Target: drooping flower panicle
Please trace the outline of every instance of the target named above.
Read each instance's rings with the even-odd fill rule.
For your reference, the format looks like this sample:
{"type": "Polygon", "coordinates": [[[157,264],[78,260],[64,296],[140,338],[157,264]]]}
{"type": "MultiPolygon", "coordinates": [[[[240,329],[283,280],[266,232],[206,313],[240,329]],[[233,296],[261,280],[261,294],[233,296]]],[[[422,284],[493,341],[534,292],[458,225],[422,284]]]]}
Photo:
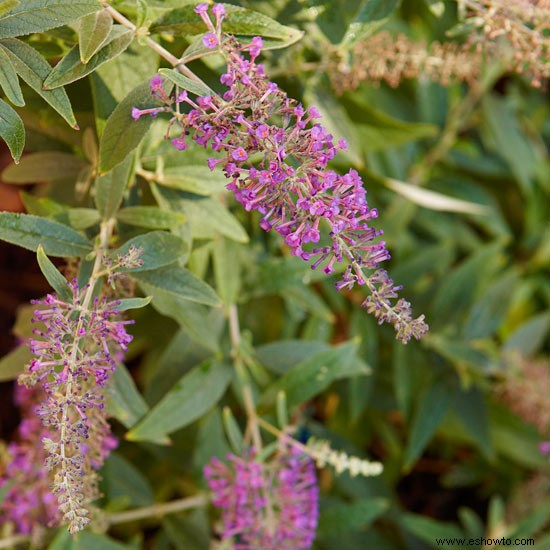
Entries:
{"type": "Polygon", "coordinates": [[[318,517],[318,488],[314,464],[310,458],[291,445],[281,444],[278,451],[272,459],[261,463],[255,456],[254,449],[249,450],[241,458],[229,453],[227,464],[214,457],[203,470],[213,494],[213,504],[221,510],[222,538],[232,540],[236,550],[266,549],[301,550],[310,548],[314,540],[318,517]]]}
{"type": "Polygon", "coordinates": [[[46,466],[53,474],[52,491],[56,496],[64,521],[68,523],[70,532],[77,532],[89,522],[88,504],[98,497],[96,470],[102,465],[105,458],[116,445],[116,440],[111,434],[104,409],[104,389],[110,375],[132,338],[126,333],[125,325],[131,322],[118,319],[117,302],[108,302],[106,298],[92,298],[89,286],[80,288],[75,280],[71,284],[73,294],[71,300],[66,301],[53,294],[47,295],[45,299],[32,301],[37,307],[33,321],[41,326],[34,329],[35,337],[28,343],[34,357],[18,381],[29,387],[40,384],[44,392],[44,398],[36,411],[48,433],[41,439],[47,453],[46,466]]]}
{"type": "Polygon", "coordinates": [[[354,169],[343,176],[328,168],[328,162],[347,145],[344,140],[334,143],[332,135],[318,122],[320,114],[314,106],[306,110],[266,77],[263,66],[255,62],[263,46],[261,37],[256,37],[247,45],[241,45],[232,36],[221,33],[221,18],[216,5],[213,9],[217,19],[215,25],[210,19],[205,6],[201,4],[196,9],[218,40],[218,49],[227,61],[227,69],[220,80],[227,88],[222,97],[216,95],[199,97],[193,102],[185,92],[169,98],[163,110],[171,109],[173,116],[170,125],[180,125],[181,133],[171,141],[178,150],[186,150],[189,136],[200,146],[208,146],[224,156],[209,159],[208,164],[211,169],[221,166],[230,183],[226,186],[247,211],[254,210],[262,214],[260,225],[266,231],[273,229],[283,237],[293,254],[307,261],[312,260],[314,269],[322,264],[327,275],[333,272],[335,263],[347,261],[348,267],[336,288],[352,288],[355,284],[367,286],[371,294],[364,305],[379,321],[393,323],[399,340],[406,342],[412,337],[420,338],[428,329],[423,316],[413,320],[409,303],[402,299],[394,306],[391,301],[401,287],[396,286],[379,264],[390,257],[383,241],[376,240],[383,232],[368,225],[379,213],[368,205],[362,180],[354,169]],[[329,244],[321,244],[322,229],[328,226],[329,244]],[[187,113],[179,113],[179,103],[187,103],[190,108],[187,113]],[[377,271],[370,276],[364,273],[365,269],[377,271]]]}

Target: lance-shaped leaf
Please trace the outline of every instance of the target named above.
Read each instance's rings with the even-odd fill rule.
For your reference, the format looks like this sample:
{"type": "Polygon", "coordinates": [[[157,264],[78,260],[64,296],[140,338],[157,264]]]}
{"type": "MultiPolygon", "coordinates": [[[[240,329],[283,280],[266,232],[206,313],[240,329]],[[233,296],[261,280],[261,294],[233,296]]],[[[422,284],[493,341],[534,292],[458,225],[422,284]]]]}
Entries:
{"type": "Polygon", "coordinates": [[[357,341],[350,341],[318,353],[295,366],[268,388],[262,396],[260,402],[261,408],[267,408],[275,406],[278,392],[282,391],[286,393],[288,406],[292,407],[310,399],[328,387],[334,380],[362,374],[369,374],[370,370],[364,362],[357,357],[357,341]]]}
{"type": "Polygon", "coordinates": [[[67,24],[85,15],[101,9],[101,6],[97,0],[26,0],[15,7],[5,16],[0,21],[0,38],[6,38],[38,33],[67,24]]]}
{"type": "Polygon", "coordinates": [[[58,179],[76,179],[81,169],[87,165],[86,161],[73,155],[56,151],[44,151],[30,154],[23,157],[18,165],[9,165],[2,173],[2,178],[6,183],[21,184],[30,184],[45,181],[50,181],[58,179]]]}
{"type": "MultiPolygon", "coordinates": [[[[152,117],[143,115],[137,122],[132,118],[131,113],[133,107],[140,109],[156,108],[162,106],[159,100],[152,96],[149,80],[139,85],[122,100],[109,117],[106,123],[100,140],[99,167],[101,172],[106,172],[124,160],[128,154],[137,147],[152,124],[152,117]]],[[[166,93],[170,94],[174,84],[165,81],[163,86],[166,93]]]]}
{"type": "Polygon", "coordinates": [[[7,144],[13,159],[18,162],[24,149],[25,139],[25,131],[23,123],[21,119],[12,107],[0,99],[0,136],[7,144]]]}
{"type": "Polygon", "coordinates": [[[188,270],[177,265],[171,265],[157,269],[148,271],[140,271],[132,274],[142,285],[148,294],[155,295],[155,288],[167,292],[183,299],[211,306],[220,306],[220,300],[212,288],[201,280],[196,277],[188,270]]]}
{"type": "Polygon", "coordinates": [[[74,128],[79,129],[73,113],[71,105],[65,90],[61,88],[53,90],[43,90],[42,87],[44,81],[51,71],[51,67],[47,61],[33,48],[27,44],[19,40],[12,38],[0,40],[0,48],[7,54],[20,77],[36,92],[74,128]]]}
{"type": "Polygon", "coordinates": [[[126,50],[132,41],[134,35],[133,31],[120,25],[117,25],[112,28],[106,41],[99,51],[92,56],[86,64],[82,63],[80,56],[80,51],[78,45],[74,46],[60,62],[55,67],[43,83],[43,88],[48,90],[68,84],[84,77],[89,74],[108,61],[116,57],[126,50]]]}
{"type": "MultiPolygon", "coordinates": [[[[223,4],[227,12],[227,17],[223,25],[224,32],[245,37],[261,36],[270,40],[268,46],[269,48],[284,47],[290,45],[301,38],[302,32],[293,28],[282,25],[273,19],[262,14],[245,8],[228,4],[223,4]]],[[[204,23],[198,14],[194,12],[194,5],[187,5],[180,8],[175,9],[167,13],[154,23],[151,29],[152,32],[170,32],[175,34],[192,35],[201,34],[206,31],[204,23]]]]}
{"type": "Polygon", "coordinates": [[[129,272],[132,274],[139,271],[154,270],[160,267],[169,265],[173,263],[187,252],[187,244],[177,236],[167,232],[161,231],[154,231],[132,238],[122,245],[115,253],[121,255],[127,254],[131,246],[142,250],[140,258],[143,262],[142,266],[130,269],[129,272]]]}
{"type": "Polygon", "coordinates": [[[3,0],[0,4],[0,17],[2,17],[14,9],[20,4],[20,0],[3,0]]]}
{"type": "Polygon", "coordinates": [[[52,256],[71,257],[79,257],[88,254],[92,249],[91,243],[79,233],[67,226],[58,222],[31,215],[19,214],[7,212],[0,212],[0,239],[36,252],[41,244],[45,253],[52,256]]]}
{"type": "Polygon", "coordinates": [[[170,229],[175,226],[179,225],[185,221],[185,216],[181,213],[164,210],[153,206],[132,206],[121,209],[117,214],[117,219],[127,224],[142,227],[154,229],[170,229]]]}
{"type": "Polygon", "coordinates": [[[41,270],[48,282],[62,300],[71,301],[73,293],[65,278],[58,270],[45,253],[42,245],[39,245],[37,252],[37,260],[41,270]]]}
{"type": "Polygon", "coordinates": [[[113,19],[106,11],[103,10],[87,15],[81,18],[79,24],[79,49],[81,62],[86,64],[97,51],[104,45],[108,38],[113,24],[113,19]]]}
{"type": "Polygon", "coordinates": [[[198,96],[203,96],[213,94],[213,90],[207,86],[199,82],[193,80],[172,69],[160,69],[158,72],[164,77],[172,82],[181,89],[189,91],[198,96]]]}
{"type": "Polygon", "coordinates": [[[224,394],[232,376],[232,370],[229,365],[212,360],[207,361],[193,368],[189,373],[185,374],[165,396],[126,437],[132,441],[149,441],[162,444],[168,442],[168,434],[184,427],[200,417],[217,403],[224,394]]]}
{"type": "Polygon", "coordinates": [[[25,105],[25,103],[15,68],[8,55],[4,50],[0,49],[0,88],[5,92],[6,96],[13,104],[21,107],[25,105]]]}
{"type": "Polygon", "coordinates": [[[24,370],[25,365],[29,363],[34,356],[26,345],[21,345],[0,359],[0,382],[12,380],[18,377],[24,370]]]}
{"type": "Polygon", "coordinates": [[[350,24],[342,41],[342,44],[349,45],[366,38],[375,32],[379,27],[385,23],[400,4],[400,0],[363,0],[360,4],[355,16],[353,20],[350,24]]]}
{"type": "Polygon", "coordinates": [[[112,170],[103,175],[96,178],[95,183],[95,202],[100,213],[104,219],[109,219],[115,215],[122,201],[127,187],[134,174],[134,164],[135,154],[130,154],[124,161],[119,164],[112,170]]]}

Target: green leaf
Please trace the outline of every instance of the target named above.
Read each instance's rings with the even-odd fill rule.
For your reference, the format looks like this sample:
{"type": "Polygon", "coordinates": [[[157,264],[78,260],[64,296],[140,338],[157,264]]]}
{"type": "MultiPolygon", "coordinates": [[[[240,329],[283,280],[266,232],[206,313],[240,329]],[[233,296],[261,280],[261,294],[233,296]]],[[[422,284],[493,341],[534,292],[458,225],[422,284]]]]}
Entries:
{"type": "Polygon", "coordinates": [[[419,187],[415,185],[389,178],[383,181],[389,189],[418,205],[432,210],[452,212],[460,212],[470,214],[488,214],[489,210],[487,206],[454,198],[437,192],[419,187]]]}
{"type": "Polygon", "coordinates": [[[117,419],[128,429],[132,427],[148,412],[149,408],[138,390],[132,377],[124,365],[119,364],[112,376],[113,381],[107,393],[107,397],[106,404],[109,414],[117,419]]]}
{"type": "MultiPolygon", "coordinates": [[[[228,4],[224,4],[227,14],[223,27],[224,32],[235,35],[252,37],[261,36],[270,40],[267,48],[285,47],[295,42],[301,38],[303,33],[293,28],[282,25],[273,19],[262,14],[245,8],[228,4]]],[[[151,32],[160,33],[168,32],[179,35],[193,35],[205,33],[205,25],[199,15],[194,12],[194,5],[187,5],[180,8],[174,9],[163,16],[152,25],[151,32]]]]}
{"type": "Polygon", "coordinates": [[[241,269],[238,256],[238,245],[229,239],[223,238],[219,238],[214,243],[212,256],[213,260],[214,274],[217,292],[226,306],[236,303],[239,294],[241,282],[240,277],[241,273],[241,269]]]}
{"type": "Polygon", "coordinates": [[[128,270],[133,276],[138,272],[144,272],[150,270],[154,270],[172,264],[187,252],[187,246],[185,242],[178,237],[170,233],[163,231],[153,231],[130,239],[115,251],[115,255],[123,255],[127,253],[132,245],[143,250],[140,258],[144,261],[140,267],[132,268],[128,270]]]}
{"type": "Polygon", "coordinates": [[[82,235],[71,228],[58,222],[30,215],[0,212],[0,239],[36,252],[41,244],[45,253],[52,256],[71,257],[79,257],[88,254],[92,249],[91,243],[82,235]]]}
{"type": "Polygon", "coordinates": [[[39,244],[37,251],[37,260],[41,270],[51,287],[56,291],[60,298],[68,302],[71,302],[73,297],[73,293],[65,278],[58,270],[44,252],[43,247],[39,244]]]}
{"type": "Polygon", "coordinates": [[[200,195],[210,195],[217,192],[224,191],[227,180],[221,171],[212,171],[205,165],[185,165],[165,168],[161,174],[154,175],[154,180],[159,184],[168,187],[200,195]]]}
{"type": "Polygon", "coordinates": [[[463,539],[464,533],[456,524],[434,520],[435,519],[409,513],[406,513],[400,516],[400,522],[403,527],[433,547],[436,538],[441,539],[453,540],[452,544],[449,544],[448,548],[454,547],[454,539],[463,539]]]}
{"type": "Polygon", "coordinates": [[[0,48],[7,54],[20,77],[74,128],[79,129],[73,113],[69,99],[64,89],[48,90],[43,90],[42,85],[44,80],[50,73],[51,67],[47,61],[33,48],[27,44],[17,39],[6,39],[0,41],[0,48]]]}
{"type": "Polygon", "coordinates": [[[127,439],[134,441],[150,441],[156,443],[162,443],[166,442],[168,434],[184,427],[200,417],[217,403],[224,394],[232,376],[232,369],[229,365],[212,360],[208,360],[184,375],[179,381],[136,427],[127,434],[127,439]]]}
{"type": "Polygon", "coordinates": [[[81,169],[87,165],[86,161],[71,154],[54,151],[45,151],[41,152],[33,153],[24,156],[18,165],[9,165],[2,173],[2,178],[5,182],[17,184],[25,184],[56,180],[57,179],[76,179],[81,169]]]}
{"type": "Polygon", "coordinates": [[[432,385],[422,398],[415,415],[411,429],[407,448],[405,453],[404,464],[404,469],[409,470],[420,455],[426,446],[445,415],[451,404],[452,398],[451,390],[443,383],[437,383],[432,385]]]}
{"type": "Polygon", "coordinates": [[[224,407],[223,412],[223,424],[226,436],[233,452],[241,457],[244,449],[244,439],[243,434],[230,408],[228,407],[224,407]]]}
{"type": "Polygon", "coordinates": [[[8,55],[4,50],[0,49],[0,87],[5,92],[6,96],[14,105],[22,107],[25,103],[15,68],[8,55]]]}
{"type": "Polygon", "coordinates": [[[95,202],[100,213],[103,219],[107,220],[111,218],[115,215],[121,204],[126,190],[130,181],[133,176],[133,169],[135,156],[131,153],[128,157],[114,168],[105,174],[96,178],[95,183],[95,202]]]}
{"type": "Polygon", "coordinates": [[[117,301],[119,302],[116,308],[119,311],[126,311],[132,309],[137,309],[142,308],[148,305],[151,301],[151,297],[144,297],[146,298],[136,297],[138,298],[133,298],[121,299],[117,301]]]}
{"type": "Polygon", "coordinates": [[[323,538],[328,536],[348,534],[351,531],[366,527],[388,510],[390,506],[390,501],[385,498],[376,497],[370,498],[358,499],[351,503],[329,501],[325,504],[321,506],[319,522],[318,537],[323,538]]]}
{"type": "Polygon", "coordinates": [[[211,310],[209,310],[204,306],[189,301],[171,293],[144,283],[140,281],[140,286],[144,292],[153,296],[152,304],[161,314],[171,318],[178,322],[184,332],[198,344],[203,348],[214,353],[219,351],[219,335],[212,328],[211,324],[212,320],[208,314],[211,310]]]}
{"type": "MultiPolygon", "coordinates": [[[[126,156],[138,146],[152,124],[153,120],[151,116],[143,116],[135,122],[130,114],[133,107],[141,109],[161,107],[162,103],[152,95],[149,80],[138,86],[123,99],[108,118],[100,140],[99,163],[100,172],[106,172],[114,167],[124,160],[126,156]]],[[[170,82],[163,85],[166,94],[170,94],[173,86],[170,82]]]]}
{"type": "Polygon", "coordinates": [[[248,235],[245,230],[235,217],[221,204],[216,200],[212,198],[197,197],[184,192],[160,187],[152,184],[152,191],[161,207],[183,213],[187,216],[187,220],[190,225],[193,238],[200,239],[211,239],[218,235],[223,235],[235,241],[244,243],[248,241],[248,235]]]}
{"type": "Polygon", "coordinates": [[[24,149],[25,139],[25,131],[23,123],[21,119],[12,107],[0,99],[0,136],[7,144],[13,159],[18,162],[24,149]]]}
{"type": "Polygon", "coordinates": [[[180,213],[163,210],[157,207],[151,206],[131,206],[119,210],[116,216],[118,220],[130,225],[154,229],[169,229],[182,223],[185,221],[185,216],[180,213]]]}
{"type": "Polygon", "coordinates": [[[0,20],[0,38],[6,38],[42,32],[54,28],[62,26],[75,20],[82,16],[100,10],[101,6],[97,0],[25,0],[0,20]]]}
{"type": "Polygon", "coordinates": [[[96,550],[100,548],[102,550],[135,550],[132,546],[123,544],[114,540],[107,536],[94,533],[87,531],[82,531],[72,536],[67,529],[60,529],[56,536],[48,545],[48,550],[96,550]]]}
{"type": "Polygon", "coordinates": [[[491,438],[488,413],[486,404],[485,397],[475,386],[466,391],[463,390],[456,393],[454,400],[454,404],[456,412],[467,431],[471,434],[486,459],[492,460],[494,456],[494,450],[491,443],[491,438]]]}
{"type": "Polygon", "coordinates": [[[109,36],[113,24],[113,20],[110,14],[103,10],[82,17],[79,22],[79,44],[80,58],[82,63],[86,64],[92,57],[105,43],[109,36]]]}
{"type": "Polygon", "coordinates": [[[357,341],[349,341],[317,354],[296,365],[265,391],[260,400],[260,406],[265,409],[275,405],[278,392],[283,390],[286,394],[288,406],[292,407],[310,399],[323,391],[335,380],[362,374],[369,374],[370,370],[357,356],[357,341]]]}
{"type": "Polygon", "coordinates": [[[81,62],[79,46],[75,45],[59,63],[55,67],[43,83],[43,89],[53,89],[71,83],[88,75],[105,63],[116,57],[126,50],[132,41],[135,32],[120,25],[117,25],[112,28],[108,37],[104,44],[99,51],[92,56],[86,64],[81,62]]]}
{"type": "Polygon", "coordinates": [[[180,298],[194,302],[211,306],[220,306],[220,300],[211,287],[201,280],[196,277],[189,271],[185,268],[173,265],[153,270],[137,272],[132,274],[138,281],[147,285],[143,288],[152,289],[146,293],[154,295],[154,290],[159,289],[180,298]]]}
{"type": "Polygon", "coordinates": [[[277,374],[284,374],[290,370],[296,365],[306,360],[312,356],[317,355],[330,349],[329,345],[324,342],[312,340],[280,340],[275,342],[263,345],[256,348],[257,357],[260,362],[271,371],[277,374]]]}
{"type": "Polygon", "coordinates": [[[112,453],[107,459],[104,464],[101,471],[106,495],[111,501],[122,498],[127,499],[128,504],[135,507],[150,506],[154,501],[154,496],[150,484],[140,471],[130,462],[117,453],[112,453]]]}
{"type": "Polygon", "coordinates": [[[509,353],[514,352],[526,357],[535,355],[544,345],[545,340],[550,330],[550,312],[544,312],[529,319],[517,328],[504,343],[504,352],[509,353]]]}
{"type": "Polygon", "coordinates": [[[21,345],[0,358],[0,382],[10,381],[17,378],[24,370],[25,365],[29,363],[33,358],[34,356],[26,345],[21,345]]]}
{"type": "Polygon", "coordinates": [[[379,27],[386,23],[389,18],[400,4],[400,0],[363,0],[361,3],[356,15],[350,24],[342,41],[343,45],[349,46],[372,35],[379,27]]]}
{"type": "Polygon", "coordinates": [[[11,11],[20,4],[20,0],[1,0],[0,5],[0,17],[4,17],[3,16],[11,11]]]}
{"type": "Polygon", "coordinates": [[[198,96],[206,96],[211,95],[214,93],[212,89],[201,83],[193,80],[172,69],[160,69],[158,72],[164,77],[169,80],[179,88],[190,92],[198,96]]]}

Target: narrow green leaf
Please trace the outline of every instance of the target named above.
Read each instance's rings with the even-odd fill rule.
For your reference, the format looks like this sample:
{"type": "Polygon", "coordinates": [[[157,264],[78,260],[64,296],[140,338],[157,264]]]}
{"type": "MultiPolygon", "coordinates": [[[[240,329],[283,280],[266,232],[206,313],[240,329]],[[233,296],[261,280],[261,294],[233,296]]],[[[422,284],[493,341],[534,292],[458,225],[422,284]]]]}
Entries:
{"type": "Polygon", "coordinates": [[[97,0],[26,0],[13,9],[5,16],[0,19],[0,38],[6,38],[43,32],[43,31],[62,26],[73,21],[86,14],[99,10],[101,6],[97,0]]]}
{"type": "Polygon", "coordinates": [[[330,346],[324,342],[312,340],[281,340],[257,347],[256,352],[259,362],[276,374],[284,374],[300,363],[313,356],[317,355],[330,349],[330,346]]]}
{"type": "Polygon", "coordinates": [[[113,381],[107,394],[107,399],[106,404],[109,414],[115,417],[128,429],[132,427],[148,412],[149,408],[138,390],[132,377],[124,365],[119,364],[116,369],[112,377],[113,381]]]}
{"type": "Polygon", "coordinates": [[[174,84],[181,89],[186,90],[198,96],[204,96],[214,94],[213,90],[207,86],[191,79],[172,69],[160,69],[158,72],[164,77],[171,81],[174,84]]]}
{"type": "Polygon", "coordinates": [[[357,341],[349,341],[317,354],[296,365],[265,391],[260,400],[260,406],[265,409],[275,405],[278,392],[283,391],[287,394],[288,407],[292,407],[310,399],[324,390],[335,380],[362,374],[369,374],[370,370],[357,356],[357,341]]]}
{"type": "Polygon", "coordinates": [[[154,179],[158,184],[175,189],[181,190],[200,195],[207,196],[217,192],[224,191],[228,181],[220,170],[211,171],[206,165],[185,165],[165,168],[161,174],[156,175],[154,179]]]}
{"type": "MultiPolygon", "coordinates": [[[[122,100],[109,117],[106,123],[100,140],[99,167],[101,172],[106,172],[120,163],[133,150],[138,146],[152,124],[153,119],[149,116],[143,116],[137,121],[133,120],[131,113],[133,106],[140,109],[162,107],[161,101],[152,96],[149,80],[139,85],[122,100]]],[[[173,85],[165,82],[164,87],[166,94],[170,93],[173,85]]]]}
{"type": "Polygon", "coordinates": [[[56,180],[57,179],[75,179],[78,175],[81,169],[87,165],[86,161],[71,154],[54,151],[40,151],[42,152],[32,153],[23,157],[18,165],[9,165],[2,173],[2,178],[5,182],[16,184],[25,184],[56,180]]]}
{"type": "Polygon", "coordinates": [[[243,434],[230,408],[228,407],[224,407],[223,412],[223,423],[226,436],[234,453],[238,456],[241,456],[244,448],[244,439],[243,434]]]}
{"type": "Polygon", "coordinates": [[[174,263],[180,257],[187,252],[187,246],[185,242],[175,235],[164,231],[154,231],[135,237],[129,240],[116,250],[113,254],[122,255],[126,254],[132,245],[142,250],[141,258],[144,263],[139,267],[128,270],[133,276],[138,272],[144,272],[150,270],[154,270],[174,263]]]}
{"type": "Polygon", "coordinates": [[[86,64],[82,63],[80,56],[80,51],[78,45],[75,45],[59,63],[55,67],[43,83],[43,89],[53,89],[68,84],[84,77],[91,73],[105,63],[116,57],[126,50],[132,41],[135,32],[120,25],[117,25],[112,28],[108,37],[104,44],[99,51],[92,56],[86,64]]]}
{"type": "Polygon", "coordinates": [[[525,357],[534,356],[544,345],[550,330],[550,312],[545,312],[534,316],[523,323],[507,338],[504,344],[504,349],[505,353],[518,353],[525,357]]]}
{"type": "Polygon", "coordinates": [[[173,265],[169,265],[155,270],[137,272],[131,274],[139,281],[146,284],[148,288],[153,289],[152,295],[155,289],[160,289],[183,299],[211,306],[219,306],[220,302],[218,297],[211,287],[196,277],[189,271],[185,268],[173,265]]]}
{"type": "Polygon", "coordinates": [[[116,216],[118,220],[130,225],[154,229],[170,229],[175,226],[179,225],[185,221],[185,217],[182,213],[168,211],[152,206],[131,206],[119,210],[116,216]]]}
{"type": "Polygon", "coordinates": [[[379,27],[385,23],[400,4],[400,0],[363,0],[355,17],[349,26],[343,39],[342,44],[348,46],[366,38],[375,32],[379,27]]]}
{"type": "Polygon", "coordinates": [[[95,201],[98,209],[104,220],[108,220],[114,216],[119,208],[129,183],[133,176],[135,155],[130,153],[123,161],[114,168],[105,174],[96,178],[95,183],[95,201]]]}
{"type": "Polygon", "coordinates": [[[126,311],[132,309],[137,309],[142,308],[148,305],[151,301],[151,297],[146,297],[144,298],[138,297],[136,298],[130,298],[118,300],[119,304],[115,307],[119,311],[126,311]]]}
{"type": "Polygon", "coordinates": [[[80,58],[82,63],[86,64],[91,58],[105,43],[109,36],[113,23],[112,17],[106,11],[103,10],[87,15],[81,18],[79,24],[79,44],[80,58]]]}
{"type": "Polygon", "coordinates": [[[96,209],[88,208],[67,208],[63,211],[55,214],[51,218],[62,223],[68,225],[77,230],[83,230],[91,227],[99,223],[101,219],[99,213],[96,209]]]}
{"type": "Polygon", "coordinates": [[[20,0],[2,0],[0,3],[0,17],[2,17],[14,9],[20,4],[20,0]]]}
{"type": "Polygon", "coordinates": [[[37,260],[41,270],[51,287],[56,291],[60,298],[68,302],[72,301],[73,293],[65,278],[47,256],[44,251],[43,247],[39,244],[37,251],[37,260]]]}
{"type": "Polygon", "coordinates": [[[26,345],[21,345],[4,356],[0,360],[0,382],[10,381],[15,379],[23,372],[25,365],[29,363],[33,358],[34,356],[26,345]]]}
{"type": "Polygon", "coordinates": [[[25,103],[15,68],[8,55],[4,50],[0,49],[0,87],[5,92],[6,96],[14,105],[22,107],[25,103]]]}
{"type": "Polygon", "coordinates": [[[179,381],[147,415],[142,421],[127,434],[127,439],[134,441],[148,441],[159,443],[166,441],[167,434],[171,433],[188,425],[200,417],[217,403],[224,394],[232,376],[232,370],[229,365],[212,360],[208,360],[184,375],[179,381]]]}
{"type": "Polygon", "coordinates": [[[12,107],[0,99],[0,136],[6,143],[15,162],[19,162],[24,148],[25,140],[25,131],[23,122],[19,116],[12,107]]]}
{"type": "Polygon", "coordinates": [[[366,527],[389,509],[390,505],[389,499],[376,497],[370,498],[358,499],[351,503],[337,502],[333,502],[328,505],[321,505],[318,535],[321,539],[328,536],[348,534],[351,531],[366,527]]]}
{"type": "Polygon", "coordinates": [[[414,203],[426,208],[439,211],[456,212],[460,212],[470,214],[488,214],[489,210],[487,206],[454,198],[431,190],[426,189],[404,182],[389,178],[384,180],[387,187],[414,203]]]}
{"type": "MultiPolygon", "coordinates": [[[[406,513],[401,516],[400,521],[404,528],[417,536],[428,544],[433,546],[435,539],[444,539],[447,541],[452,541],[464,538],[464,533],[456,524],[447,522],[438,521],[427,517],[409,513],[406,513]]],[[[454,543],[447,546],[451,549],[454,543]]]]}
{"type": "Polygon", "coordinates": [[[410,432],[410,436],[404,459],[404,469],[409,470],[421,454],[436,430],[450,406],[452,401],[452,394],[450,388],[442,383],[437,383],[432,385],[423,397],[416,412],[410,432]]]}
{"type": "Polygon", "coordinates": [[[41,244],[45,253],[52,256],[71,257],[79,257],[88,254],[92,249],[91,243],[82,235],[71,228],[58,222],[30,215],[0,212],[0,239],[36,252],[41,244]]]}
{"type": "MultiPolygon", "coordinates": [[[[224,32],[241,36],[260,36],[270,39],[268,48],[285,47],[295,42],[301,38],[302,32],[290,27],[282,25],[273,19],[262,14],[245,8],[229,4],[224,4],[228,16],[224,22],[224,32]]],[[[199,15],[195,13],[193,5],[187,5],[170,11],[155,22],[151,28],[151,32],[169,32],[180,35],[197,35],[205,32],[205,26],[199,15]]]]}
{"type": "Polygon", "coordinates": [[[36,92],[74,128],[79,129],[73,113],[69,99],[64,89],[48,90],[43,90],[42,85],[44,80],[50,73],[51,67],[47,61],[33,48],[27,44],[17,39],[5,39],[0,41],[0,48],[7,54],[20,77],[36,92]]]}
{"type": "Polygon", "coordinates": [[[225,238],[219,238],[214,243],[212,258],[217,292],[226,306],[236,303],[239,294],[241,283],[240,279],[241,275],[241,267],[238,256],[238,246],[235,242],[225,238]]]}

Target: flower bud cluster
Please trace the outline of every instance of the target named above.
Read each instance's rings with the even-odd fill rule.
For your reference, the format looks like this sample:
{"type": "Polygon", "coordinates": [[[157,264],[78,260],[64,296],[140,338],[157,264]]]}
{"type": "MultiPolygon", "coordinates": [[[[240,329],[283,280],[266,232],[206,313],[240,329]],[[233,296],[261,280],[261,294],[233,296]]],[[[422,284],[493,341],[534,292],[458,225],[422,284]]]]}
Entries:
{"type": "Polygon", "coordinates": [[[213,504],[222,510],[221,522],[223,527],[221,533],[223,540],[233,540],[235,550],[247,550],[254,548],[299,550],[310,548],[314,539],[318,518],[318,485],[313,461],[295,447],[281,442],[278,451],[269,461],[263,462],[258,460],[254,449],[247,450],[241,458],[229,453],[227,464],[214,457],[204,468],[204,474],[213,493],[213,504]]]}
{"type": "MultiPolygon", "coordinates": [[[[414,320],[404,301],[394,307],[389,300],[397,289],[384,270],[380,269],[373,278],[365,274],[363,269],[378,269],[379,264],[390,257],[383,241],[376,241],[383,232],[368,225],[377,215],[377,211],[367,205],[365,188],[359,175],[354,169],[342,176],[327,167],[338,151],[346,148],[344,139],[334,144],[333,137],[318,121],[320,114],[314,106],[307,110],[268,80],[262,65],[255,63],[263,45],[260,37],[254,37],[248,45],[241,45],[232,37],[221,32],[221,24],[226,10],[219,4],[211,8],[216,17],[215,25],[209,18],[207,4],[201,4],[195,9],[207,23],[211,36],[207,41],[225,57],[227,68],[220,81],[227,88],[222,97],[217,95],[198,97],[195,101],[184,91],[163,100],[174,116],[169,126],[176,124],[182,133],[171,141],[178,150],[186,150],[188,136],[201,146],[209,146],[221,156],[207,160],[211,169],[221,166],[230,183],[226,186],[247,211],[256,210],[262,215],[260,226],[267,231],[274,229],[282,236],[294,255],[312,263],[313,270],[322,264],[326,274],[334,272],[334,264],[346,261],[350,266],[338,288],[366,285],[372,293],[369,309],[374,309],[380,322],[391,322],[397,329],[397,337],[405,343],[412,337],[420,338],[428,328],[422,317],[414,320]],[[328,244],[321,244],[321,231],[328,226],[328,244]],[[181,106],[188,105],[188,113],[181,113],[181,106]],[[375,292],[380,283],[385,288],[375,292]]],[[[152,93],[161,98],[159,76],[152,80],[152,93]]]]}
{"type": "Polygon", "coordinates": [[[314,438],[310,438],[307,444],[308,454],[313,457],[318,467],[322,468],[328,465],[332,466],[338,475],[348,470],[352,478],[358,475],[367,476],[376,476],[381,474],[383,470],[382,464],[378,462],[373,462],[353,456],[349,456],[345,452],[333,450],[330,446],[329,442],[325,440],[318,440],[314,438]]]}
{"type": "Polygon", "coordinates": [[[55,495],[51,491],[48,473],[43,466],[47,456],[41,440],[51,436],[48,428],[42,425],[36,414],[36,408],[45,396],[41,388],[28,389],[22,386],[15,386],[15,402],[19,408],[22,419],[18,428],[17,439],[8,446],[8,456],[9,460],[0,476],[0,489],[9,486],[0,510],[0,524],[13,523],[17,532],[24,534],[31,534],[38,528],[58,523],[60,516],[55,495]]]}
{"type": "Polygon", "coordinates": [[[40,384],[45,395],[36,411],[48,433],[42,440],[47,454],[46,464],[53,476],[52,492],[56,495],[60,511],[72,534],[78,531],[90,522],[88,504],[98,496],[96,470],[102,465],[105,458],[116,445],[116,439],[111,435],[104,408],[104,388],[112,372],[132,338],[126,333],[125,325],[131,322],[118,320],[117,303],[91,296],[94,290],[88,285],[80,289],[74,280],[70,285],[72,289],[72,300],[65,301],[55,294],[48,294],[45,299],[33,301],[37,306],[33,320],[38,326],[34,330],[35,338],[28,343],[34,357],[18,381],[28,387],[40,384]]]}

